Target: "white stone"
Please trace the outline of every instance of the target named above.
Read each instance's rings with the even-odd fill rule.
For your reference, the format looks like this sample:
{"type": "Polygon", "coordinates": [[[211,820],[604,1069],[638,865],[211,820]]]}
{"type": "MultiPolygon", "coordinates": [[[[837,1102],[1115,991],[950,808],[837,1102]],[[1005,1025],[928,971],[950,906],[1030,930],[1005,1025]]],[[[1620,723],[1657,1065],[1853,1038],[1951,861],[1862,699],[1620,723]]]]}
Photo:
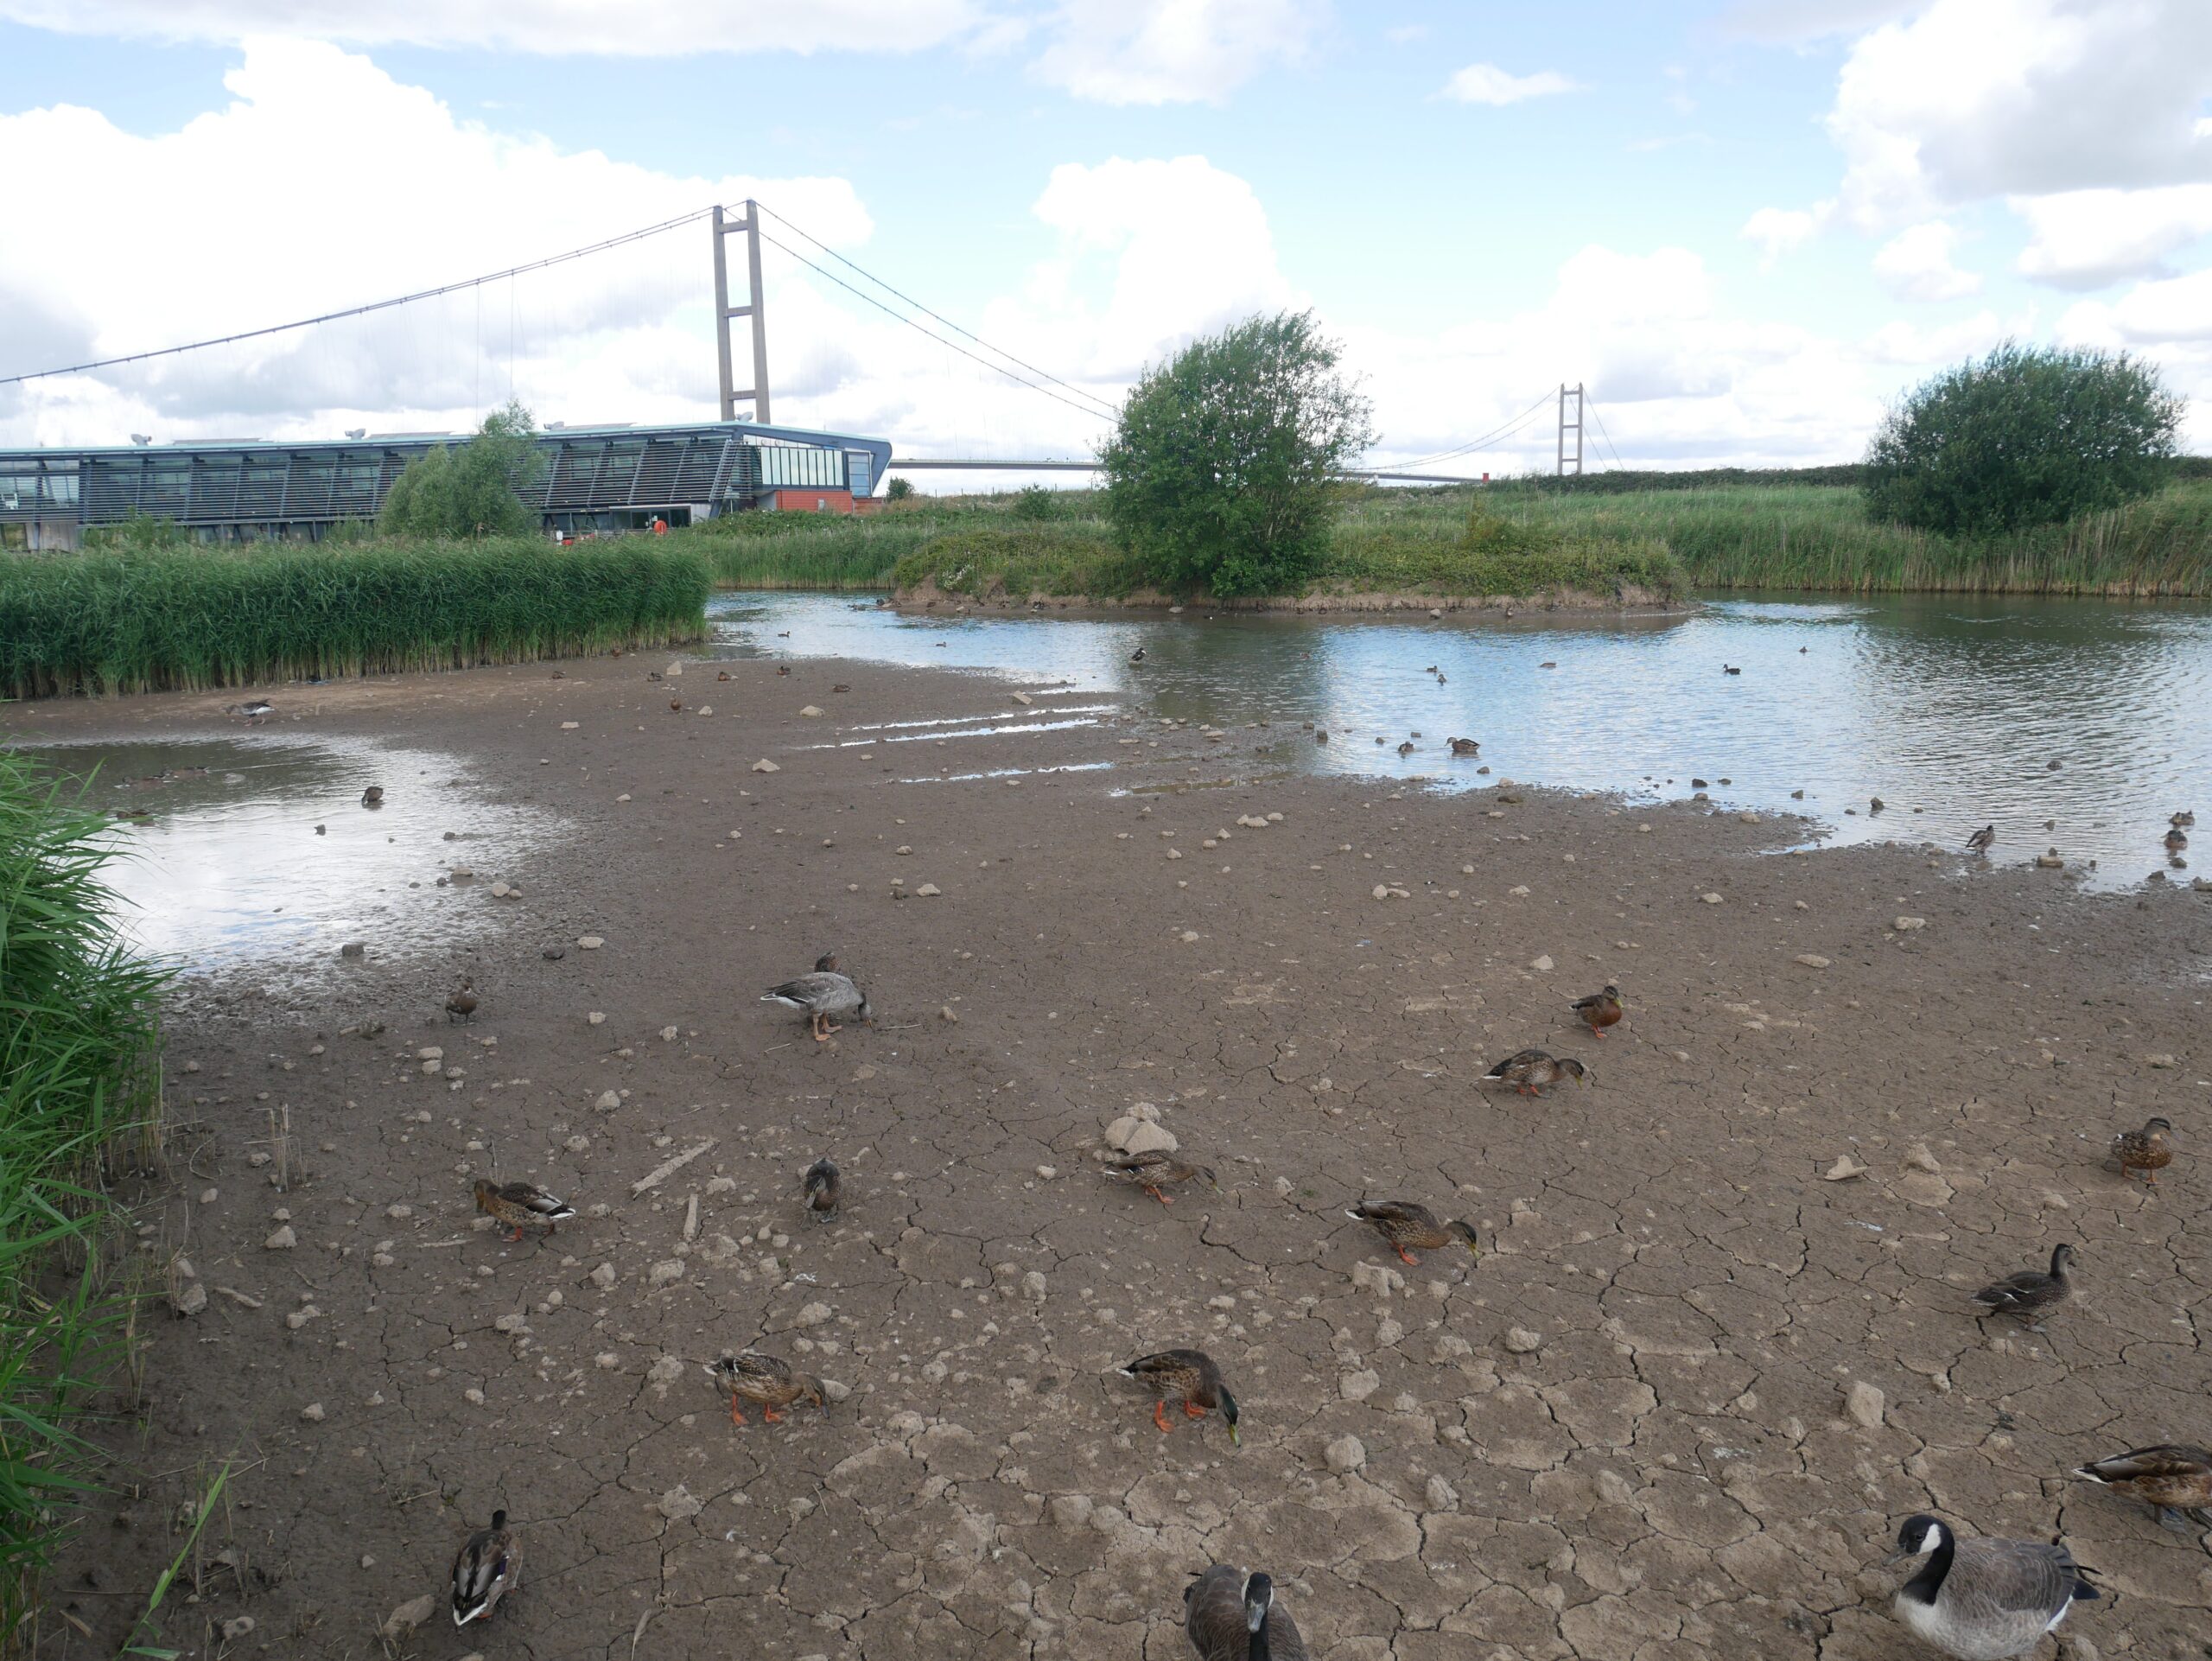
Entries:
{"type": "Polygon", "coordinates": [[[1926,927],[1926,919],[1904,915],[1894,918],[1893,927],[1898,932],[1912,932],[1926,927]]]}
{"type": "Polygon", "coordinates": [[[264,1239],[264,1248],[270,1251],[292,1250],[297,1245],[296,1236],[292,1227],[288,1224],[279,1227],[264,1239]]]}
{"type": "Polygon", "coordinates": [[[1848,1416],[1862,1427],[1870,1429],[1880,1428],[1885,1421],[1885,1397],[1879,1388],[1864,1380],[1852,1382],[1846,1393],[1844,1405],[1848,1416]]]}
{"type": "Polygon", "coordinates": [[[795,1324],[804,1327],[818,1326],[829,1322],[832,1317],[832,1310],[825,1302],[813,1301],[804,1306],[795,1319],[795,1324]]]}
{"type": "Polygon", "coordinates": [[[1700,895],[1701,902],[1710,905],[1717,905],[1724,903],[1724,898],[1719,893],[1708,891],[1700,895]]]}
{"type": "Polygon", "coordinates": [[[1817,969],[1824,969],[1831,965],[1831,960],[1824,956],[1810,953],[1802,953],[1796,956],[1795,961],[1800,964],[1817,969]]]}
{"type": "Polygon", "coordinates": [[[616,1091],[610,1089],[602,1092],[594,1103],[595,1111],[609,1113],[620,1106],[620,1098],[616,1091]]]}
{"type": "Polygon", "coordinates": [[[327,1416],[325,1409],[321,1403],[311,1403],[301,1410],[299,1416],[304,1422],[314,1423],[322,1422],[327,1416]]]}
{"type": "Polygon", "coordinates": [[[1366,1450],[1358,1438],[1347,1435],[1329,1442],[1325,1447],[1325,1454],[1329,1469],[1340,1474],[1361,1469],[1366,1461],[1366,1450]]]}
{"type": "Polygon", "coordinates": [[[1533,1353],[1540,1348],[1543,1341],[1541,1334],[1536,1331],[1516,1327],[1508,1328],[1503,1339],[1504,1346],[1509,1352],[1518,1354],[1533,1353]]]}
{"type": "Polygon", "coordinates": [[[779,766],[770,760],[763,758],[753,764],[751,771],[756,773],[773,773],[780,771],[779,766]]]}
{"type": "Polygon", "coordinates": [[[687,1487],[680,1484],[662,1495],[657,1505],[660,1514],[671,1523],[697,1517],[704,1509],[703,1502],[690,1493],[687,1487]]]}
{"type": "Polygon", "coordinates": [[[1548,955],[1541,955],[1531,961],[1530,968],[1537,972],[1550,972],[1555,966],[1553,959],[1548,955]]]}
{"type": "Polygon", "coordinates": [[[1154,1151],[1172,1153],[1177,1150],[1180,1143],[1173,1134],[1156,1123],[1140,1121],[1122,1145],[1125,1152],[1134,1155],[1154,1151]]]}
{"type": "Polygon", "coordinates": [[[685,1271],[683,1262],[677,1259],[667,1259],[654,1263],[649,1271],[649,1283],[657,1287],[668,1284],[683,1278],[685,1271]]]}
{"type": "Polygon", "coordinates": [[[1347,1400],[1363,1401],[1379,1388],[1381,1380],[1378,1373],[1370,1368],[1342,1374],[1339,1379],[1340,1394],[1347,1400]]]}
{"type": "Polygon", "coordinates": [[[799,713],[803,718],[820,718],[826,713],[819,707],[810,703],[802,707],[799,713]]]}
{"type": "Polygon", "coordinates": [[[1827,1170],[1822,1173],[1823,1181],[1847,1181],[1864,1175],[1870,1168],[1858,1161],[1847,1154],[1838,1157],[1827,1170]]]}

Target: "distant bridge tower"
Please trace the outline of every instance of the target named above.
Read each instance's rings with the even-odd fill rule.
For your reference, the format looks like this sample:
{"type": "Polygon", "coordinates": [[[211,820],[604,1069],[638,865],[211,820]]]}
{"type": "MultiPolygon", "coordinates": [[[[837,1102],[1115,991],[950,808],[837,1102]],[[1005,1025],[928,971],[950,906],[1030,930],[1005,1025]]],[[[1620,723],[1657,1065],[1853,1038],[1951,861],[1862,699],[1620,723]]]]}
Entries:
{"type": "Polygon", "coordinates": [[[1562,383],[1560,389],[1558,424],[1557,470],[1559,476],[1579,475],[1583,472],[1582,434],[1584,395],[1582,383],[1578,383],[1571,389],[1562,383]],[[1568,436],[1571,432],[1573,438],[1571,455],[1568,448],[1568,436]],[[1573,402],[1573,421],[1569,420],[1569,399],[1573,402]]]}
{"type": "Polygon", "coordinates": [[[759,204],[749,198],[744,202],[745,217],[731,221],[720,204],[714,207],[712,228],[721,420],[735,421],[737,403],[740,398],[752,401],[755,423],[765,424],[772,420],[763,305],[759,204]],[[725,239],[733,233],[745,235],[750,302],[741,308],[730,306],[725,239]],[[747,391],[734,389],[730,321],[738,317],[750,318],[753,386],[747,391]]]}

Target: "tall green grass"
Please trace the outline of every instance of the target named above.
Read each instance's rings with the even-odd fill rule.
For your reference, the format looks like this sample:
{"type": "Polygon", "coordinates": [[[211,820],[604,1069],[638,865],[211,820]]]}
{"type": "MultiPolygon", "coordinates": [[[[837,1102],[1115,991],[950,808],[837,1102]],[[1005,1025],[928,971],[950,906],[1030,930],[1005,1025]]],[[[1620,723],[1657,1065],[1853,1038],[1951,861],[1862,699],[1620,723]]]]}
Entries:
{"type": "Polygon", "coordinates": [[[924,506],[904,507],[861,515],[765,512],[728,514],[667,538],[702,557],[718,587],[753,589],[860,589],[889,588],[896,563],[938,533],[949,517],[924,506]]]}
{"type": "MultiPolygon", "coordinates": [[[[2212,481],[2190,477],[2145,500],[2069,523],[1993,538],[1951,539],[1869,519],[1857,489],[1827,486],[1760,484],[1624,493],[1558,493],[1536,485],[1494,487],[1484,496],[1491,512],[1509,519],[1546,525],[1576,538],[1665,544],[1698,587],[1714,589],[2038,594],[2129,597],[2212,595],[2212,481]]],[[[1427,512],[1446,515],[1469,493],[1451,491],[1429,500],[1427,512]]]]}
{"type": "Polygon", "coordinates": [[[128,1133],[152,1135],[158,1115],[157,1003],[164,972],[137,957],[119,934],[100,870],[116,850],[105,818],[22,756],[0,754],[0,1652],[6,1652],[33,1606],[37,1575],[60,1536],[68,1501],[89,1483],[95,1456],[72,1429],[115,1356],[122,1304],[108,1295],[104,1253],[111,1218],[99,1190],[102,1156],[128,1133]]]}
{"type": "Polygon", "coordinates": [[[664,537],[587,540],[563,549],[536,538],[432,544],[378,541],[341,546],[264,543],[232,549],[175,547],[0,556],[0,695],[20,697],[224,687],[292,678],[327,678],[527,660],[699,638],[711,578],[706,560],[664,537]]]}

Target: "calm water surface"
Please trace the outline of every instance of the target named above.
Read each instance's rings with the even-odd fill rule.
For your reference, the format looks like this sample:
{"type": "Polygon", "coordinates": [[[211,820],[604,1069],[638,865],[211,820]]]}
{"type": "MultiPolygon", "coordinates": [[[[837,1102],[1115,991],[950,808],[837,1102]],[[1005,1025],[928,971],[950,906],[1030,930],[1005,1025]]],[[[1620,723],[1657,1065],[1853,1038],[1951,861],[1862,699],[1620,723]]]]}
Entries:
{"type": "Polygon", "coordinates": [[[126,902],[127,927],[143,945],[194,971],[213,970],[247,955],[304,981],[340,971],[341,944],[360,939],[376,957],[467,939],[493,927],[505,908],[488,894],[491,880],[559,830],[553,815],[479,801],[451,755],[388,746],[257,733],[246,736],[129,744],[37,746],[39,759],[67,774],[91,780],[89,803],[103,811],[142,815],[116,826],[124,854],[103,875],[126,902]],[[371,811],[359,799],[372,783],[385,788],[385,805],[371,811]],[[442,888],[437,880],[458,866],[477,874],[442,888]]]}
{"type": "MultiPolygon", "coordinates": [[[[989,671],[1027,682],[1058,682],[1141,713],[1236,728],[1255,720],[1325,726],[1333,741],[1283,743],[1284,763],[1317,771],[1431,781],[1435,788],[1476,788],[1504,778],[1651,799],[1683,796],[1702,777],[1714,799],[1745,807],[1815,813],[1838,841],[1928,840],[1954,848],[1984,823],[1998,825],[1997,859],[2022,862],[2055,844],[2070,860],[2097,860],[2094,881],[2128,884],[2168,865],[2160,840],[2175,810],[2212,807],[2212,606],[1914,596],[1794,601],[1716,601],[1693,615],[1661,621],[1249,617],[994,614],[906,616],[842,595],[747,593],[719,596],[710,608],[727,655],[819,657],[989,671]],[[1452,761],[1445,743],[1453,735],[1480,740],[1480,762],[1452,761]],[[1401,759],[1394,747],[1416,731],[1414,753],[1401,759]]],[[[2202,866],[2212,872],[2212,816],[2206,818],[2202,866]]]]}

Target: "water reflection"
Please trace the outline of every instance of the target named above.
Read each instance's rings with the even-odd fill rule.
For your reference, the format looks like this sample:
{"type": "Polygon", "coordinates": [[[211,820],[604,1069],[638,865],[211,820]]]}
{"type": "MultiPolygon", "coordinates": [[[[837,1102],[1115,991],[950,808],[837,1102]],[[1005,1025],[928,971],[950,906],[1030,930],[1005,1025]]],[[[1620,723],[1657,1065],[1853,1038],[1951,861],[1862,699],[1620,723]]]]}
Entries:
{"type": "Polygon", "coordinates": [[[481,803],[461,787],[454,758],[437,753],[328,740],[308,742],[259,735],[170,742],[37,747],[38,758],[68,776],[92,780],[89,804],[120,817],[116,831],[127,856],[109,866],[105,878],[126,902],[129,930],[149,951],[174,957],[188,973],[213,969],[246,955],[305,977],[334,970],[342,942],[362,939],[379,956],[435,944],[442,949],[498,923],[489,880],[557,827],[549,814],[481,803]],[[436,880],[457,865],[480,875],[442,889],[436,880]],[[359,798],[370,784],[385,787],[384,805],[366,810],[359,798]]]}
{"type": "Polygon", "coordinates": [[[1499,621],[1346,617],[905,615],[830,595],[724,595],[713,607],[729,655],[825,657],[985,671],[1121,698],[1147,714],[1234,728],[1255,720],[1326,726],[1333,741],[1285,746],[1282,760],[1309,770],[1476,786],[1503,776],[1565,786],[1675,796],[1706,777],[1716,799],[1752,807],[1817,812],[1845,842],[1894,837],[1958,846],[1971,830],[1995,822],[1999,860],[2020,862],[2053,844],[2071,859],[2098,859],[2101,881],[2132,881],[2165,864],[2159,841],[2171,811],[2212,801],[2212,736],[2198,712],[2212,706],[2212,607],[1940,596],[1716,601],[1695,614],[1662,621],[1539,617],[1499,621]],[[1445,747],[1455,735],[1481,741],[1479,761],[1454,761],[1445,747]]]}

